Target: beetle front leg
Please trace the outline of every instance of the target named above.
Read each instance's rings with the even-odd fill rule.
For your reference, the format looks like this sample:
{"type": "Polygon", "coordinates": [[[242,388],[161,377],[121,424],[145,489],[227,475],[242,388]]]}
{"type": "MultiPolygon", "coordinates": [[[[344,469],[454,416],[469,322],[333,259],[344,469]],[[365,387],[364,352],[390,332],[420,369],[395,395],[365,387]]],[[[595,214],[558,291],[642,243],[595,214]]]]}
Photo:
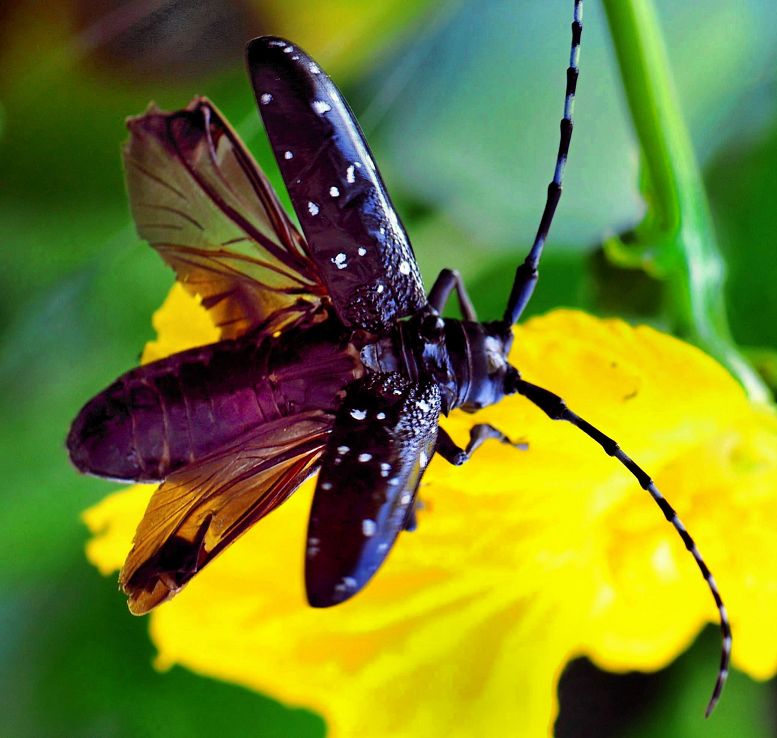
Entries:
{"type": "Polygon", "coordinates": [[[436,451],[447,461],[452,464],[458,466],[469,460],[474,452],[487,440],[493,439],[520,449],[525,449],[527,444],[514,442],[497,428],[488,424],[476,424],[470,430],[470,439],[465,449],[458,447],[447,432],[441,426],[438,431],[436,451]]]}
{"type": "Polygon", "coordinates": [[[455,288],[459,304],[464,319],[468,321],[477,321],[476,313],[473,305],[460,274],[457,270],[446,269],[441,271],[431,289],[428,296],[428,304],[438,312],[442,311],[451,293],[455,288]]]}

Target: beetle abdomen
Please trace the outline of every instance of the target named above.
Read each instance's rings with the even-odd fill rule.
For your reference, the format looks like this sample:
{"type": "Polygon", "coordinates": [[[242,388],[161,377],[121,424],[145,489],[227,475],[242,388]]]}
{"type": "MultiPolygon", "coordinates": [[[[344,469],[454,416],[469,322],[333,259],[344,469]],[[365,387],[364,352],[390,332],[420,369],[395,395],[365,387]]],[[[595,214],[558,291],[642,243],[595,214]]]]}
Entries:
{"type": "Polygon", "coordinates": [[[179,468],[207,456],[258,425],[313,408],[335,411],[339,393],[347,383],[363,374],[363,366],[351,345],[336,342],[315,328],[303,337],[297,330],[275,339],[266,338],[257,343],[249,337],[189,350],[130,371],[92,399],[75,419],[67,441],[72,462],[83,472],[121,480],[160,481],[179,468]]]}

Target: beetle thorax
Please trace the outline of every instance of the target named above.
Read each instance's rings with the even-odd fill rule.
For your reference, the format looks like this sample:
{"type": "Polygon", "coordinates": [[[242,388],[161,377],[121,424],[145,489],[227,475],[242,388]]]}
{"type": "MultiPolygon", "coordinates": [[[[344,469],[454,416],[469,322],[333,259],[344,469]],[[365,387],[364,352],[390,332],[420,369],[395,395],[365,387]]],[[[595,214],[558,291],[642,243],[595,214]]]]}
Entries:
{"type": "Polygon", "coordinates": [[[499,401],[504,395],[504,381],[508,366],[507,358],[513,334],[500,322],[482,323],[454,319],[434,320],[427,315],[415,317],[397,324],[390,333],[364,346],[361,351],[361,358],[367,368],[377,372],[399,372],[415,381],[421,376],[432,376],[437,382],[442,394],[444,412],[460,407],[469,413],[499,401]]]}

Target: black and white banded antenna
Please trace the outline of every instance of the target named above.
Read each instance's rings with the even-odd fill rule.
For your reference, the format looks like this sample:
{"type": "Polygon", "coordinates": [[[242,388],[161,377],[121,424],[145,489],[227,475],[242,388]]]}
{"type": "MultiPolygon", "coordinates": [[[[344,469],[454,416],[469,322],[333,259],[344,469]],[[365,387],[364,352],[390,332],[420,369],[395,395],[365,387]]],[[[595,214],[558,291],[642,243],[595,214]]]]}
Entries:
{"type": "Polygon", "coordinates": [[[659,507],[667,520],[674,528],[682,540],[686,548],[693,557],[708,587],[717,608],[722,639],[720,663],[718,673],[711,697],[705,711],[705,717],[709,717],[718,702],[728,676],[732,644],[732,634],[727,612],[716,582],[704,560],[695,542],[671,505],[658,489],[649,475],[629,456],[620,447],[617,442],[571,410],[562,398],[548,390],[521,379],[517,372],[506,387],[506,391],[516,392],[525,397],[552,419],[566,421],[583,432],[598,444],[605,453],[619,461],[637,480],[642,488],[648,492],[659,507]]]}
{"type": "Polygon", "coordinates": [[[563,189],[563,176],[572,137],[574,102],[579,72],[579,58],[582,27],[583,0],[574,0],[574,15],[572,25],[572,38],[569,65],[566,72],[566,87],[563,116],[560,123],[560,141],[552,180],[548,185],[546,201],[538,229],[532,246],[525,260],[517,269],[512,289],[503,318],[504,323],[512,325],[519,320],[534,291],[538,278],[538,269],[543,250],[563,189]]]}

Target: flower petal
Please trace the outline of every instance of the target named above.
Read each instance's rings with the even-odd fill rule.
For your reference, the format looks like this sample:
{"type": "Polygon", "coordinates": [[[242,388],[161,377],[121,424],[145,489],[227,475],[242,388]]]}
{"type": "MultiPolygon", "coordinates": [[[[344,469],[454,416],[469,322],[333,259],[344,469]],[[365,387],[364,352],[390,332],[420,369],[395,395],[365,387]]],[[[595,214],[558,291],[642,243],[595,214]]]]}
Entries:
{"type": "MultiPolygon", "coordinates": [[[[182,594],[153,613],[151,630],[161,668],[175,664],[254,688],[291,704],[307,706],[325,715],[332,736],[467,736],[494,733],[520,725],[524,735],[550,734],[556,711],[555,687],[564,665],[573,655],[586,654],[610,669],[661,668],[684,648],[716,611],[694,563],[655,505],[627,472],[572,426],[553,422],[519,396],[477,414],[477,422],[491,422],[529,447],[523,451],[488,442],[464,468],[454,468],[435,457],[420,491],[419,531],[402,537],[382,571],[360,596],[331,610],[306,607],[301,572],[310,483],[202,572],[182,594]]],[[[655,478],[697,540],[719,582],[735,625],[735,662],[753,676],[766,677],[777,669],[777,643],[769,617],[777,608],[777,545],[764,521],[777,513],[777,422],[770,410],[752,407],[732,377],[700,351],[656,331],[559,310],[517,329],[513,361],[526,377],[564,395],[571,407],[618,440],[655,478]]],[[[147,498],[147,490],[135,488],[107,499],[85,516],[97,536],[89,548],[90,559],[104,571],[118,566],[147,498]]],[[[462,413],[448,419],[445,426],[462,443],[473,418],[462,413]]],[[[711,681],[717,659],[710,655],[711,681]]]]}
{"type": "Polygon", "coordinates": [[[213,324],[207,312],[200,303],[188,294],[180,283],[175,282],[162,306],[152,316],[152,324],[157,333],[157,339],[146,344],[141,361],[145,364],[184,350],[218,341],[220,337],[219,331],[213,324]]]}

